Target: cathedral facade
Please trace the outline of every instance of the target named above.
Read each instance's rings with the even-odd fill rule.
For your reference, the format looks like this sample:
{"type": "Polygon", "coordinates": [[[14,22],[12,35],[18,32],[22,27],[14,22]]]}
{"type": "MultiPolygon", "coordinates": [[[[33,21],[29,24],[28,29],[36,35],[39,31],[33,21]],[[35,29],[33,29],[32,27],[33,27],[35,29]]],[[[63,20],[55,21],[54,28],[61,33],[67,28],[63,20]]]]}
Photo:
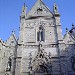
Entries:
{"type": "Polygon", "coordinates": [[[43,0],[37,0],[37,1],[30,11],[27,14],[26,12],[27,8],[25,4],[24,5],[22,8],[22,12],[20,18],[20,25],[19,38],[17,39],[14,30],[8,40],[5,42],[3,42],[0,38],[0,75],[75,75],[75,28],[73,24],[71,30],[66,29],[66,33],[63,38],[62,35],[62,30],[60,20],[60,15],[58,11],[58,8],[55,2],[53,8],[53,12],[41,1],[43,0]]]}

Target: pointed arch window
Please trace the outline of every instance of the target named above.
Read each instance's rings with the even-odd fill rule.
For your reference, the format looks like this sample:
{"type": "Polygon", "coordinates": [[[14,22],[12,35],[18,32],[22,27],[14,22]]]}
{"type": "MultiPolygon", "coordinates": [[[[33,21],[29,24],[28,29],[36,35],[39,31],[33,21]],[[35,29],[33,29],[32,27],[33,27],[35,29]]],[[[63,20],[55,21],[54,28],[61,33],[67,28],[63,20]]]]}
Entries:
{"type": "Polygon", "coordinates": [[[45,41],[45,30],[42,25],[41,27],[40,25],[39,30],[37,33],[37,41],[45,41]]]}

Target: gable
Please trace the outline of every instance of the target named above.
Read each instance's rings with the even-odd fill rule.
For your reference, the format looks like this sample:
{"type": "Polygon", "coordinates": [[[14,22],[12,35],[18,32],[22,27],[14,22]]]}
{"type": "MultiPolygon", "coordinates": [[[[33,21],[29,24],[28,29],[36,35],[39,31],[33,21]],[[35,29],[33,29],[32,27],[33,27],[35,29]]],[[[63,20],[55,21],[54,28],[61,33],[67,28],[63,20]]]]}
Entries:
{"type": "Polygon", "coordinates": [[[38,0],[34,6],[32,8],[27,15],[27,17],[42,16],[46,16],[51,17],[54,15],[52,13],[44,3],[40,0],[38,0]]]}
{"type": "Polygon", "coordinates": [[[65,44],[74,44],[75,42],[75,41],[71,35],[70,32],[67,32],[66,35],[65,35],[63,40],[65,44]]]}
{"type": "Polygon", "coordinates": [[[13,33],[6,42],[6,45],[9,46],[15,46],[17,43],[17,41],[14,33],[13,33]]]}
{"type": "Polygon", "coordinates": [[[69,31],[71,35],[75,40],[75,27],[74,27],[69,31]]]}

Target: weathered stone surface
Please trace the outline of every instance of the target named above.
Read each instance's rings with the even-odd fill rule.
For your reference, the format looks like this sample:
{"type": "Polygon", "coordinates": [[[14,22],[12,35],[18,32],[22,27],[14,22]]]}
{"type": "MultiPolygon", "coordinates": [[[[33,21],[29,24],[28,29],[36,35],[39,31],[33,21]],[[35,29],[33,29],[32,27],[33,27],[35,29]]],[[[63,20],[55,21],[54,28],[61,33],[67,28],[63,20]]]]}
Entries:
{"type": "Polygon", "coordinates": [[[22,13],[20,19],[20,29],[19,37],[18,41],[17,39],[14,32],[12,34],[9,38],[5,43],[0,39],[0,75],[75,75],[75,27],[73,26],[71,30],[66,30],[66,33],[63,39],[62,34],[62,30],[60,20],[60,14],[59,14],[57,5],[54,3],[53,9],[53,13],[50,11],[42,1],[43,0],[38,0],[31,10],[30,10],[28,14],[26,14],[26,8],[25,3],[22,9],[22,13]]]}

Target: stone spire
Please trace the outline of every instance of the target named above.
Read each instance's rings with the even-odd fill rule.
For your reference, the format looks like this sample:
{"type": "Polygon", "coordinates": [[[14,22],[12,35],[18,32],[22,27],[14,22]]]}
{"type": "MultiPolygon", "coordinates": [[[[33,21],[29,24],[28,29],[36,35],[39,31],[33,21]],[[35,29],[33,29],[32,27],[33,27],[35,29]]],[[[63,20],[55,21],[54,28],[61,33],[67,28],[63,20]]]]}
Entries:
{"type": "Polygon", "coordinates": [[[21,17],[25,17],[26,15],[27,5],[26,7],[25,2],[22,8],[22,12],[21,17]]]}
{"type": "Polygon", "coordinates": [[[58,7],[56,3],[54,2],[53,10],[54,14],[57,14],[58,12],[58,7]]]}
{"type": "Polygon", "coordinates": [[[16,41],[17,41],[16,34],[15,35],[15,30],[13,28],[11,36],[13,36],[16,41]]]}

